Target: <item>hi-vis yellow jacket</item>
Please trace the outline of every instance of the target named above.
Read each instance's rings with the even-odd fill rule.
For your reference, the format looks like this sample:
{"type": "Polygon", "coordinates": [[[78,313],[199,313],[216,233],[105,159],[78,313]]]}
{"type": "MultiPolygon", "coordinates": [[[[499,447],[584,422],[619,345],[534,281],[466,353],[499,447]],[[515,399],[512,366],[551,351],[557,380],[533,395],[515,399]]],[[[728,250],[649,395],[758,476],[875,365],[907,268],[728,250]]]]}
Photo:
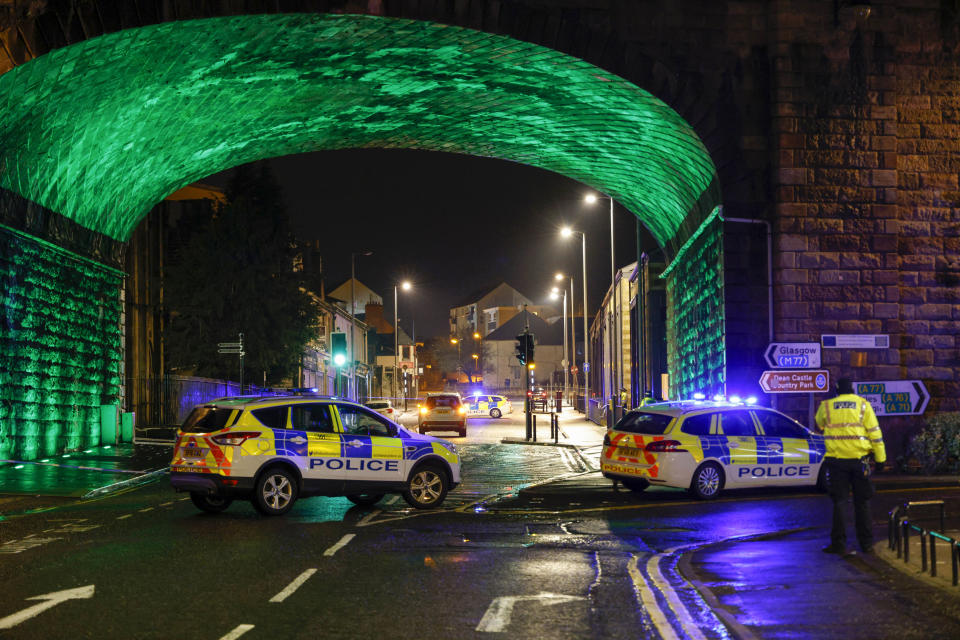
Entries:
{"type": "Polygon", "coordinates": [[[873,451],[876,463],[885,463],[886,454],[881,431],[875,414],[869,402],[854,394],[844,394],[820,403],[815,418],[818,428],[823,431],[826,448],[825,457],[849,459],[862,457],[873,451]]]}

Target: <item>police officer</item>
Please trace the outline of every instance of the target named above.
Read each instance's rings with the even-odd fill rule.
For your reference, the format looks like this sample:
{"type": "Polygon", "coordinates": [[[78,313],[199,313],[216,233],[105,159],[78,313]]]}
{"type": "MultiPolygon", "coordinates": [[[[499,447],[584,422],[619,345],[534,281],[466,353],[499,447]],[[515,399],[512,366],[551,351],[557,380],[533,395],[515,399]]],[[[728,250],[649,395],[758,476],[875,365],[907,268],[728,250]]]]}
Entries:
{"type": "Polygon", "coordinates": [[[653,395],[651,390],[647,389],[644,393],[642,400],[641,398],[640,406],[644,406],[655,403],[656,401],[653,395]]]}
{"type": "Polygon", "coordinates": [[[624,387],[621,387],[620,392],[620,406],[624,409],[628,409],[629,399],[629,395],[627,391],[624,387]]]}
{"type": "Polygon", "coordinates": [[[852,488],[856,535],[861,551],[871,554],[873,540],[870,515],[869,500],[874,491],[870,478],[869,453],[873,453],[876,463],[881,466],[886,460],[885,446],[876,416],[869,402],[854,394],[853,385],[848,378],[839,378],[836,385],[837,397],[820,403],[815,419],[818,430],[823,431],[826,448],[824,463],[829,474],[829,492],[833,505],[833,516],[830,545],[822,549],[828,553],[847,554],[844,505],[852,488]]]}

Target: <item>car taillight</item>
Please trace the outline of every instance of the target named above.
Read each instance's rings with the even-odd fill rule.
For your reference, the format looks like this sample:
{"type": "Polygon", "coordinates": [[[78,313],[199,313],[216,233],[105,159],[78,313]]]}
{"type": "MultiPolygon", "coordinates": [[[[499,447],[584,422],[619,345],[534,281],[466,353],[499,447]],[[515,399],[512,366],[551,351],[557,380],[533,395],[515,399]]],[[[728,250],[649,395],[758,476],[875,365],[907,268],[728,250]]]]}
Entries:
{"type": "Polygon", "coordinates": [[[258,437],[262,434],[255,432],[234,432],[217,435],[211,438],[214,442],[220,445],[228,445],[235,446],[240,445],[248,439],[258,437]]]}
{"type": "Polygon", "coordinates": [[[386,411],[386,413],[391,414],[393,413],[394,409],[392,408],[387,408],[386,411]]]}
{"type": "Polygon", "coordinates": [[[651,452],[683,452],[687,450],[681,448],[681,442],[674,440],[661,440],[649,443],[645,447],[646,451],[651,452]]]}

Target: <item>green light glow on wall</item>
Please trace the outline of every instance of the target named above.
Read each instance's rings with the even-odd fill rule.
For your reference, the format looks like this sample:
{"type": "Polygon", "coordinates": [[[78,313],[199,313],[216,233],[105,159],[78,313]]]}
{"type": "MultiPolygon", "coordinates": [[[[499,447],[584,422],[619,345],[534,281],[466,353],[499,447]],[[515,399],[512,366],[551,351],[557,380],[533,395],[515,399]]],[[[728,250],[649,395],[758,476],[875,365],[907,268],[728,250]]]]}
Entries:
{"type": "Polygon", "coordinates": [[[631,83],[571,56],[506,37],[433,23],[360,16],[287,14],[242,16],[162,24],[114,33],[53,51],[0,76],[0,185],[94,230],[124,241],[151,206],[179,187],[219,171],[258,159],[325,149],[369,147],[426,149],[508,159],[560,173],[610,195],[640,218],[662,245],[678,248],[720,201],[714,165],[693,129],[666,104],[631,83]]]}
{"type": "Polygon", "coordinates": [[[65,450],[100,443],[100,404],[116,402],[120,386],[120,305],[118,293],[121,281],[120,273],[5,228],[0,227],[0,374],[0,458],[31,460],[65,450]]]}

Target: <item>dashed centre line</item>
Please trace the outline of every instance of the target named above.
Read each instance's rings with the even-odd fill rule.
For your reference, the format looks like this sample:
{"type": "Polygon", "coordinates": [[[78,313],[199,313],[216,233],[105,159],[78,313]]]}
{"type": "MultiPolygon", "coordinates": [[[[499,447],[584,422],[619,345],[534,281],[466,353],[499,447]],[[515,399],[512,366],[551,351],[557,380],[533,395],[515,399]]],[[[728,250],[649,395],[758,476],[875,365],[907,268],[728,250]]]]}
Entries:
{"type": "Polygon", "coordinates": [[[345,535],[335,544],[326,550],[323,555],[328,557],[333,555],[339,550],[345,546],[354,538],[356,534],[352,533],[345,535]]]}
{"type": "Polygon", "coordinates": [[[121,520],[126,519],[132,517],[132,514],[126,514],[116,518],[117,520],[121,520]]]}
{"type": "Polygon", "coordinates": [[[315,568],[311,568],[304,571],[285,588],[270,599],[269,602],[274,603],[278,603],[282,602],[293,593],[318,570],[315,568]]]}
{"type": "Polygon", "coordinates": [[[234,640],[255,627],[255,625],[251,624],[240,624],[232,630],[227,634],[221,637],[220,640],[234,640]]]}

